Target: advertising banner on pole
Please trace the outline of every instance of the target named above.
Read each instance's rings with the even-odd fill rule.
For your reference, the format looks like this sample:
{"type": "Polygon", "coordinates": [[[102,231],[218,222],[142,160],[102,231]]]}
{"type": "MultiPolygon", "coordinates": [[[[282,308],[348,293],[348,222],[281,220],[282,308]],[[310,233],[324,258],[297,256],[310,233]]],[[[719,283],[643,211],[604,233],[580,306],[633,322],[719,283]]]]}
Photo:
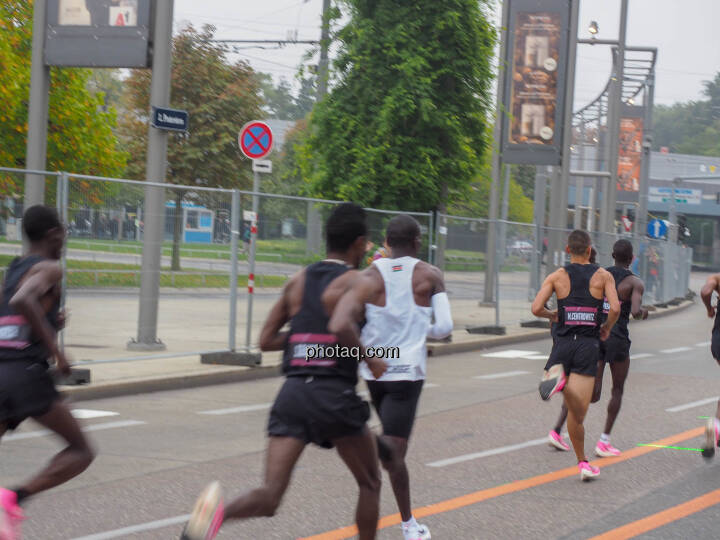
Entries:
{"type": "Polygon", "coordinates": [[[505,86],[505,110],[503,126],[503,161],[507,163],[519,163],[549,165],[560,165],[563,137],[564,85],[568,53],[570,0],[509,0],[510,18],[507,48],[505,86]]]}
{"type": "Polygon", "coordinates": [[[151,36],[152,0],[45,0],[48,2],[45,44],[45,64],[50,66],[73,67],[99,67],[145,68],[151,65],[149,50],[151,36]]]}
{"type": "Polygon", "coordinates": [[[625,105],[622,110],[622,114],[620,122],[618,166],[617,200],[625,202],[636,202],[638,197],[642,159],[643,125],[645,112],[643,106],[633,106],[625,105]]]}

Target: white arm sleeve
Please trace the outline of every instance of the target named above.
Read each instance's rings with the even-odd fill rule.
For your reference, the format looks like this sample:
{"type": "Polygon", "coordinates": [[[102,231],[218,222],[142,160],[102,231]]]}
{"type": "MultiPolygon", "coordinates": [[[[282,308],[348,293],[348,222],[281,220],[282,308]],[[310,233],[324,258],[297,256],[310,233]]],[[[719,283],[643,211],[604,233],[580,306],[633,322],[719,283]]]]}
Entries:
{"type": "Polygon", "coordinates": [[[448,296],[445,292],[432,295],[431,301],[431,305],[433,309],[433,314],[435,321],[428,329],[427,336],[434,339],[441,339],[446,337],[452,332],[453,324],[448,296]]]}

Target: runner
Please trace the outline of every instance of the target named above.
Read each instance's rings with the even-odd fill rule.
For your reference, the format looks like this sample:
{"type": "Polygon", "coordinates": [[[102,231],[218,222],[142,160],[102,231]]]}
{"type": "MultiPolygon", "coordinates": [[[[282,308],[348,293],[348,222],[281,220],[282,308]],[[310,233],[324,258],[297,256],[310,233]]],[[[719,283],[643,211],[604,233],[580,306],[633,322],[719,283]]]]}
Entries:
{"type": "Polygon", "coordinates": [[[57,331],[64,326],[64,314],[59,310],[62,272],[59,262],[65,238],[65,229],[54,209],[39,205],[28,208],[23,217],[22,226],[29,243],[28,255],[13,260],[7,271],[0,300],[0,437],[8,430],[14,430],[26,419],[30,417],[62,438],[67,444],[66,448],[55,456],[45,468],[25,484],[13,489],[0,488],[0,540],[12,540],[20,538],[20,526],[24,516],[21,506],[33,495],[64,483],[84,471],[94,459],[94,453],[69,409],[61,400],[49,371],[49,360],[54,358],[56,367],[63,374],[70,374],[69,362],[57,345],[57,331]]]}
{"type": "Polygon", "coordinates": [[[390,250],[389,258],[379,258],[366,270],[341,299],[330,321],[330,328],[344,345],[384,348],[389,366],[387,371],[381,378],[361,365],[361,374],[366,380],[373,404],[382,423],[383,431],[380,441],[385,443],[387,452],[381,451],[380,456],[383,466],[388,472],[401,515],[404,540],[425,540],[431,537],[427,527],[419,524],[412,515],[408,472],[405,460],[418,402],[426,374],[426,337],[443,338],[451,333],[453,325],[442,273],[439,269],[418,259],[417,255],[421,245],[420,225],[411,216],[399,215],[389,222],[386,234],[386,242],[390,250]],[[360,333],[359,325],[364,319],[365,324],[360,333]]]}
{"type": "MultiPolygon", "coordinates": [[[[359,356],[340,356],[332,349],[338,341],[328,332],[327,323],[335,304],[357,275],[355,269],[364,257],[367,231],[365,210],[354,204],[346,203],[335,207],[327,223],[327,258],[304,269],[288,282],[281,298],[272,309],[261,332],[260,343],[262,351],[284,350],[283,367],[286,379],[271,410],[268,427],[269,441],[266,456],[267,463],[264,485],[237,498],[224,508],[219,483],[211,483],[200,496],[181,538],[189,540],[214,539],[224,521],[274,515],[288,486],[293,469],[307,444],[314,443],[324,448],[336,447],[340,456],[354,475],[360,490],[356,518],[361,540],[375,539],[379,510],[380,477],[375,438],[366,425],[370,406],[355,393],[359,356]],[[289,332],[280,331],[287,322],[291,323],[289,332]]],[[[387,367],[382,359],[368,358],[364,360],[378,377],[387,367]]]]}
{"type": "MultiPolygon", "coordinates": [[[[570,447],[562,435],[562,428],[566,420],[568,411],[564,401],[561,406],[561,411],[554,429],[549,432],[548,439],[549,444],[555,448],[562,451],[569,451],[570,447]]],[[[596,264],[597,251],[592,246],[589,261],[590,264],[596,264]]],[[[551,335],[553,339],[553,344],[555,343],[556,333],[558,322],[554,321],[551,324],[551,335]]],[[[545,307],[549,309],[547,303],[545,307]]]]}
{"type": "MultiPolygon", "coordinates": [[[[593,395],[591,403],[596,403],[601,397],[604,370],[606,362],[610,364],[613,386],[604,432],[595,447],[595,454],[600,457],[618,456],[622,453],[610,444],[610,433],[620,409],[625,382],[629,369],[629,357],[630,343],[628,325],[631,313],[635,319],[647,320],[648,310],[642,308],[642,298],[644,290],[644,282],[629,270],[634,257],[632,244],[628,240],[622,239],[614,243],[612,256],[616,264],[606,269],[614,278],[619,299],[621,303],[621,312],[617,322],[613,327],[607,341],[600,343],[600,354],[593,395]]],[[[569,447],[562,437],[561,430],[567,415],[567,407],[563,404],[556,428],[549,433],[549,443],[560,450],[569,450],[569,447]]],[[[605,301],[602,319],[607,314],[608,306],[605,301]]],[[[594,258],[591,254],[590,262],[594,264],[594,258]]]]}
{"type": "Polygon", "coordinates": [[[544,317],[559,323],[554,344],[539,387],[541,398],[545,400],[562,390],[568,411],[568,429],[571,441],[577,457],[581,480],[590,479],[599,475],[599,469],[588,464],[584,449],[584,418],[592,396],[599,352],[598,337],[605,341],[621,310],[611,273],[589,262],[591,250],[590,237],[585,231],[575,230],[569,235],[566,250],[570,255],[570,264],[550,274],[545,280],[532,305],[532,313],[538,317],[544,317]],[[606,322],[601,325],[599,320],[603,302],[603,293],[608,300],[609,310],[606,322]],[[549,311],[544,305],[554,293],[558,296],[558,311],[549,311]]]}
{"type": "MultiPolygon", "coordinates": [[[[712,305],[713,292],[720,294],[720,274],[714,274],[709,277],[701,290],[701,298],[706,307],[709,318],[715,318],[712,332],[711,353],[715,360],[720,364],[720,311],[717,307],[712,305]]],[[[706,439],[702,453],[703,457],[708,458],[712,458],[715,454],[715,447],[717,446],[720,433],[720,400],[718,404],[715,418],[708,418],[705,427],[705,433],[706,439]]]]}

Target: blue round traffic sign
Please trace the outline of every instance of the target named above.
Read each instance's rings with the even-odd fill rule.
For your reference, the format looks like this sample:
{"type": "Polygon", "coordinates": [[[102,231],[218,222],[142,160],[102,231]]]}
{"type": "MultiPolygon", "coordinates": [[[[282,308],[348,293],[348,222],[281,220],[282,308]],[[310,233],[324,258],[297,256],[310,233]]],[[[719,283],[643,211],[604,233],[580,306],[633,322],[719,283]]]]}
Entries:
{"type": "Polygon", "coordinates": [[[271,129],[266,123],[259,121],[252,121],[245,125],[240,132],[239,137],[239,146],[244,155],[253,160],[261,159],[268,155],[272,149],[273,141],[273,137],[271,129]]]}
{"type": "Polygon", "coordinates": [[[647,234],[652,238],[661,238],[667,235],[667,226],[664,220],[654,219],[648,223],[647,230],[647,234]]]}

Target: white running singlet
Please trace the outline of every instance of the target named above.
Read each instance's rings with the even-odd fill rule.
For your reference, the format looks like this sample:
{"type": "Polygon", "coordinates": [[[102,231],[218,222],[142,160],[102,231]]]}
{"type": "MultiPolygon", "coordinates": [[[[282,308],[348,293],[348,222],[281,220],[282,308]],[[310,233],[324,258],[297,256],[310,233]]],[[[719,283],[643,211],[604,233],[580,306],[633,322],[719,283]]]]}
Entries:
{"type": "MultiPolygon", "coordinates": [[[[383,278],[385,289],[385,306],[370,304],[365,305],[366,322],[361,332],[361,341],[365,347],[399,347],[399,353],[395,359],[386,353],[384,358],[388,365],[388,369],[379,381],[414,381],[426,379],[426,335],[431,323],[432,307],[422,307],[415,303],[412,285],[413,269],[420,260],[412,257],[402,257],[397,259],[381,258],[373,262],[383,278]]],[[[360,362],[360,374],[367,380],[376,380],[365,363],[360,362]]]]}

